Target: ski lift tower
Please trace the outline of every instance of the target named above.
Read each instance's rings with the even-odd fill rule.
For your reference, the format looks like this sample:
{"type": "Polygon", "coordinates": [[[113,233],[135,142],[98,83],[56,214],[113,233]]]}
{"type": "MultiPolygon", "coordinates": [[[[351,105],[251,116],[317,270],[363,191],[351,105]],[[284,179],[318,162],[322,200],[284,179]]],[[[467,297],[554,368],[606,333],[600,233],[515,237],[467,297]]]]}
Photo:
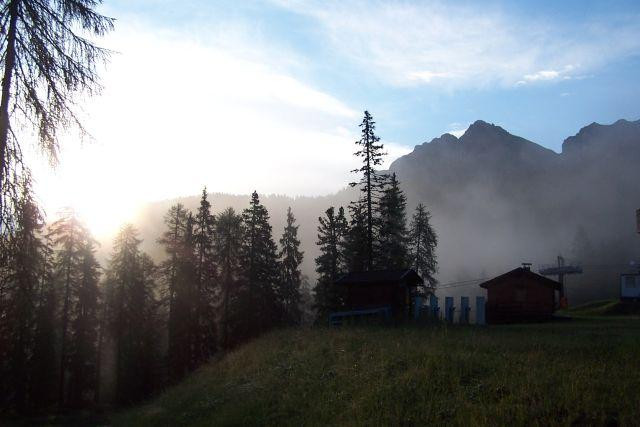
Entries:
{"type": "Polygon", "coordinates": [[[561,285],[559,295],[561,308],[566,308],[567,304],[564,292],[565,291],[564,284],[564,276],[572,274],[581,274],[583,271],[581,266],[577,265],[566,265],[564,257],[558,254],[557,261],[557,266],[543,266],[539,271],[540,274],[545,276],[556,275],[558,276],[558,281],[561,285]]]}

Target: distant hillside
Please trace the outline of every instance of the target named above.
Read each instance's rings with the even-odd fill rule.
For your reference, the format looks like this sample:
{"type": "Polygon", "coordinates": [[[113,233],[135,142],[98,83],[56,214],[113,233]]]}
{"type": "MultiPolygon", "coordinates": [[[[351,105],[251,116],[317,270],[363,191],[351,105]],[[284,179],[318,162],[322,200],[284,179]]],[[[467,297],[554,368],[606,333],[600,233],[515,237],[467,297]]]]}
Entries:
{"type": "MultiPolygon", "coordinates": [[[[590,124],[564,141],[562,153],[558,154],[535,143],[509,133],[501,127],[477,120],[460,138],[447,134],[417,146],[413,151],[392,163],[390,170],[397,173],[408,196],[409,214],[417,203],[424,202],[431,211],[440,240],[438,251],[441,282],[480,278],[503,272],[525,261],[537,264],[554,262],[559,253],[585,264],[585,276],[569,278],[569,294],[579,300],[616,297],[617,274],[640,254],[640,240],[635,231],[635,209],[640,207],[640,186],[638,182],[638,166],[640,162],[640,121],[620,120],[610,125],[590,124]]],[[[346,206],[356,196],[353,190],[343,190],[331,196],[311,197],[261,196],[270,212],[275,239],[281,235],[287,207],[291,206],[298,220],[305,255],[304,272],[311,277],[315,276],[313,260],[317,255],[316,240],[317,218],[330,206],[346,206]]],[[[137,224],[145,241],[145,248],[157,258],[162,257],[162,251],[154,242],[163,230],[162,217],[175,199],[151,204],[143,211],[137,224]]],[[[239,212],[248,205],[248,196],[211,194],[215,212],[232,205],[239,212]]],[[[195,196],[179,199],[188,207],[196,209],[199,197],[195,196]]],[[[459,293],[473,294],[477,288],[455,289],[459,293]]]]}

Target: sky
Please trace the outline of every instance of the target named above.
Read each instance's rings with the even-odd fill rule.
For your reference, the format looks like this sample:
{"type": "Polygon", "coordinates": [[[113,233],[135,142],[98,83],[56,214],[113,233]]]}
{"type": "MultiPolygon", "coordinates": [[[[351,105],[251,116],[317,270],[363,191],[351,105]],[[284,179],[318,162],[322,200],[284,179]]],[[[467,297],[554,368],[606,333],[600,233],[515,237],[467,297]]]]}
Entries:
{"type": "Polygon", "coordinates": [[[419,144],[448,132],[459,135],[478,118],[501,126],[509,131],[560,153],[563,140],[591,122],[610,123],[619,119],[640,120],[640,1],[429,1],[179,0],[105,0],[99,11],[116,19],[115,31],[96,42],[113,51],[110,62],[101,71],[103,90],[99,97],[79,99],[85,126],[93,137],[81,141],[73,131],[65,136],[58,166],[54,169],[34,152],[33,166],[38,196],[49,215],[66,206],[74,207],[97,234],[112,232],[145,202],[196,194],[206,185],[210,192],[248,194],[255,189],[262,194],[321,195],[339,191],[353,178],[348,172],[355,166],[353,154],[364,109],[371,112],[388,153],[386,165],[419,144]]]}

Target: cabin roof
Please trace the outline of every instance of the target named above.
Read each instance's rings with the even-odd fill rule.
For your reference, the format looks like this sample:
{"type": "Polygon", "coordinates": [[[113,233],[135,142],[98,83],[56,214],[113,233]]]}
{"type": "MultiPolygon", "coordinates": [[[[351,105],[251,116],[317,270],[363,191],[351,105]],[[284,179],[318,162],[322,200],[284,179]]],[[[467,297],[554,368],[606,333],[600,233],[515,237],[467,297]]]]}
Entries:
{"type": "Polygon", "coordinates": [[[361,272],[351,272],[344,275],[334,282],[335,284],[342,285],[361,285],[384,284],[391,284],[404,282],[410,285],[415,286],[424,284],[424,280],[412,269],[403,269],[401,270],[377,270],[361,272]]]}
{"type": "Polygon", "coordinates": [[[540,284],[560,291],[560,283],[546,277],[533,272],[526,268],[519,267],[515,269],[489,280],[479,284],[479,286],[486,289],[499,284],[506,280],[523,278],[527,277],[534,280],[540,284]]]}

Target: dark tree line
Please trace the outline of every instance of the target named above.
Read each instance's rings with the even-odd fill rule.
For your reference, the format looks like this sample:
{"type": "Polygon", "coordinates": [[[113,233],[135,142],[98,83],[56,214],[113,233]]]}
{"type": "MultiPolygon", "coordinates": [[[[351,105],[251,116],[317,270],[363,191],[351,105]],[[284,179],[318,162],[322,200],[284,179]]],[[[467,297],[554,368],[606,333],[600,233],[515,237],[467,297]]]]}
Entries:
{"type": "Polygon", "coordinates": [[[9,249],[2,251],[3,265],[0,277],[0,375],[3,379],[0,391],[2,407],[10,406],[20,411],[53,406],[78,407],[85,405],[96,390],[98,379],[97,363],[98,349],[100,294],[100,267],[95,257],[95,242],[88,231],[71,212],[66,212],[46,229],[41,215],[29,192],[25,189],[18,205],[15,230],[6,237],[9,249]]]}
{"type": "Polygon", "coordinates": [[[95,12],[101,0],[0,0],[0,372],[0,409],[13,408],[19,411],[52,406],[82,406],[97,389],[99,318],[101,299],[99,286],[100,268],[95,258],[95,241],[70,211],[48,228],[31,193],[30,168],[23,156],[24,138],[33,130],[37,144],[52,164],[57,161],[59,132],[75,126],[82,135],[86,134],[76,114],[75,94],[90,94],[101,90],[96,67],[108,58],[109,52],[92,43],[91,37],[104,35],[113,28],[113,20],[95,12]]]}
{"type": "Polygon", "coordinates": [[[435,251],[437,244],[437,236],[430,222],[430,214],[422,204],[418,205],[409,225],[406,216],[406,197],[395,174],[384,173],[376,169],[382,162],[384,146],[375,132],[375,123],[370,113],[365,111],[361,127],[361,137],[356,143],[359,149],[353,154],[360,159],[362,166],[352,171],[361,175],[358,181],[349,184],[359,188],[360,197],[348,206],[349,216],[347,220],[344,208],[339,206],[338,212],[331,206],[319,220],[317,244],[321,253],[315,260],[318,277],[314,292],[314,305],[320,319],[324,318],[328,313],[340,308],[342,304],[341,290],[332,283],[347,272],[414,268],[423,278],[428,286],[435,286],[437,282],[434,277],[437,267],[435,251]]]}
{"type": "Polygon", "coordinates": [[[134,227],[125,224],[113,241],[113,250],[103,273],[95,257],[96,242],[71,210],[47,228],[29,190],[21,196],[15,228],[8,238],[10,250],[3,250],[0,271],[0,378],[0,409],[21,412],[47,411],[56,408],[79,408],[98,404],[107,390],[110,400],[124,405],[139,401],[166,384],[175,383],[220,351],[227,349],[275,327],[299,324],[301,320],[301,264],[303,256],[294,215],[289,208],[279,247],[274,240],[268,212],[254,191],[248,207],[239,215],[230,208],[214,215],[204,189],[199,208],[192,213],[179,203],[171,207],[165,217],[166,229],[158,241],[165,249],[166,259],[158,264],[140,250],[141,241],[134,227]]]}

